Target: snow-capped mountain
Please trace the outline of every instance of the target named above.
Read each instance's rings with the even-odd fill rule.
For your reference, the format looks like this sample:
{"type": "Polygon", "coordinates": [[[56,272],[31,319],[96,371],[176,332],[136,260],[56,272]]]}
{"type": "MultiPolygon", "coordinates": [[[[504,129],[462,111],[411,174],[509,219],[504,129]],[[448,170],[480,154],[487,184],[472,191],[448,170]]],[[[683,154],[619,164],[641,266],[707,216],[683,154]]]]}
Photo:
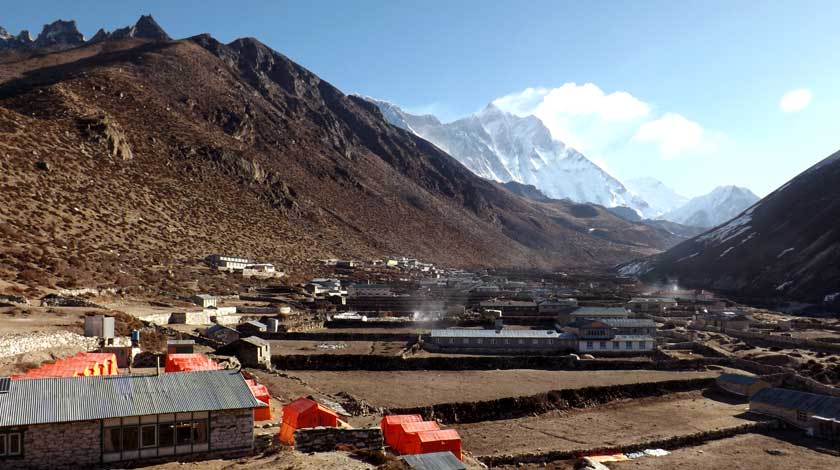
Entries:
{"type": "Polygon", "coordinates": [[[748,189],[735,186],[722,186],[716,188],[708,194],[693,198],[681,207],[665,214],[660,218],[685,225],[709,228],[719,225],[731,219],[739,214],[759,200],[757,196],[748,189]]]}
{"type": "Polygon", "coordinates": [[[684,205],[688,202],[688,198],[681,195],[657,179],[649,177],[642,177],[624,181],[624,186],[648,203],[653,212],[652,217],[658,217],[675,210],[684,205]]]}
{"type": "Polygon", "coordinates": [[[576,150],[553,138],[543,123],[534,116],[519,117],[503,111],[491,104],[478,113],[450,123],[442,123],[434,116],[409,114],[394,104],[364,97],[377,105],[388,122],[411,132],[431,142],[455,158],[474,173],[484,178],[504,182],[512,181],[533,185],[550,198],[559,199],[565,198],[578,202],[594,203],[608,207],[626,206],[645,216],[655,215],[644,199],[628,191],[626,187],[576,150]]]}

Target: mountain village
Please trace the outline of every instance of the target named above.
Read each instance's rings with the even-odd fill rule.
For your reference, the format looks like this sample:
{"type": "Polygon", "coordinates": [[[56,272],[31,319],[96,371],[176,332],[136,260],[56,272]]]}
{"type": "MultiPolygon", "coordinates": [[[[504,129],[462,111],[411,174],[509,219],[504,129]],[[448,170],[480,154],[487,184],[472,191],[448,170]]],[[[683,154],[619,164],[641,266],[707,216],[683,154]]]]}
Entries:
{"type": "MultiPolygon", "coordinates": [[[[796,222],[807,216],[816,181],[827,187],[840,176],[840,157],[830,156],[762,200],[743,187],[725,186],[690,201],[653,179],[624,184],[552,135],[536,117],[518,117],[493,106],[454,123],[409,113],[388,102],[344,93],[252,37],[223,44],[206,34],[174,41],[150,15],[129,26],[85,40],[72,21],[55,21],[34,39],[26,30],[15,36],[0,28],[0,409],[0,469],[136,468],[141,469],[378,469],[382,470],[720,468],[835,468],[840,460],[840,324],[834,229],[790,222],[784,235],[775,230],[777,216],[796,222]]],[[[823,197],[819,217],[831,217],[840,205],[823,197]]]]}

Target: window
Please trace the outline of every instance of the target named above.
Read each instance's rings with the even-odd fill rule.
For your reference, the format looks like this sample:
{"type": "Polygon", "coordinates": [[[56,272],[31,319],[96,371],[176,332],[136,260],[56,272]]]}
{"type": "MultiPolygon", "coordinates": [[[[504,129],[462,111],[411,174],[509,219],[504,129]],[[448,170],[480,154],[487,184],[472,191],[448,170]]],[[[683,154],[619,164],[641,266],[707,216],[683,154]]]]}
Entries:
{"type": "Polygon", "coordinates": [[[539,344],[539,340],[537,339],[533,339],[532,342],[532,344],[537,345],[539,344]]]}
{"type": "Polygon", "coordinates": [[[141,429],[141,447],[144,448],[157,447],[157,426],[152,424],[149,425],[143,425],[141,429]]]}
{"type": "Polygon", "coordinates": [[[16,432],[7,434],[8,445],[7,448],[7,452],[9,456],[18,456],[22,454],[22,437],[21,433],[16,432]]]}
{"type": "Polygon", "coordinates": [[[807,418],[807,413],[803,411],[797,411],[797,420],[800,421],[804,422],[807,421],[808,417],[807,418]]]}
{"type": "Polygon", "coordinates": [[[469,344],[470,340],[469,342],[469,338],[464,338],[463,340],[463,344],[469,344]]]}
{"type": "Polygon", "coordinates": [[[591,341],[587,341],[586,344],[586,348],[589,349],[593,349],[593,342],[591,341]]]}
{"type": "Polygon", "coordinates": [[[174,423],[161,423],[159,426],[158,443],[160,447],[169,447],[174,445],[175,426],[174,423]]]}
{"type": "Polygon", "coordinates": [[[126,451],[133,451],[139,449],[139,430],[138,426],[128,426],[122,428],[123,450],[126,451]]]}
{"type": "Polygon", "coordinates": [[[599,345],[600,349],[606,349],[607,347],[606,342],[604,341],[600,341],[599,345]]]}
{"type": "MultiPolygon", "coordinates": [[[[103,461],[108,462],[186,453],[201,452],[209,449],[209,422],[210,414],[206,412],[183,413],[107,419],[103,423],[103,461]]],[[[22,441],[18,438],[14,440],[14,447],[20,449],[22,441]]]]}
{"type": "Polygon", "coordinates": [[[478,343],[476,344],[481,344],[483,343],[483,339],[481,338],[477,338],[476,342],[478,343]]]}
{"type": "Polygon", "coordinates": [[[188,445],[191,443],[192,435],[192,422],[178,422],[176,426],[176,445],[188,445]]]}
{"type": "Polygon", "coordinates": [[[8,452],[7,445],[7,435],[5,434],[0,434],[0,457],[5,456],[6,456],[8,452]]]}
{"type": "Polygon", "coordinates": [[[104,428],[104,452],[108,453],[113,452],[120,452],[122,448],[121,427],[112,427],[110,428],[104,428]]]}
{"type": "Polygon", "coordinates": [[[625,347],[627,350],[631,350],[633,349],[633,345],[632,341],[626,341],[625,343],[625,347]]]}
{"type": "Polygon", "coordinates": [[[454,342],[454,338],[449,338],[448,341],[451,344],[455,343],[454,342]]]}
{"type": "Polygon", "coordinates": [[[519,340],[518,338],[518,344],[520,344],[520,345],[525,343],[525,340],[520,338],[519,340]]]}

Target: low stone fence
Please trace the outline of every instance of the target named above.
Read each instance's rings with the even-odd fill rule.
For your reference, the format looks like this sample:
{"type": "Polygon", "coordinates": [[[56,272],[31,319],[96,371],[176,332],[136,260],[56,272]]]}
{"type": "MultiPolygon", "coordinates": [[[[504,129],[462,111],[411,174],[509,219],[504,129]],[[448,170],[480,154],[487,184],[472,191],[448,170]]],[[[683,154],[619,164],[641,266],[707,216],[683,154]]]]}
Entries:
{"type": "MultiPolygon", "coordinates": [[[[549,355],[537,356],[447,356],[411,357],[353,354],[314,354],[310,355],[276,355],[271,358],[275,368],[283,370],[327,370],[334,371],[357,370],[379,371],[432,370],[495,370],[526,369],[561,370],[702,370],[709,365],[725,365],[727,358],[702,358],[687,360],[673,360],[657,361],[647,358],[637,360],[627,359],[597,359],[579,360],[571,356],[553,356],[549,355]]],[[[272,336],[262,333],[258,336],[268,339],[272,336]]]]}
{"type": "Polygon", "coordinates": [[[840,354],[840,344],[823,342],[801,338],[790,337],[745,331],[726,329],[722,332],[730,336],[754,343],[785,348],[804,349],[831,354],[840,354]]]}
{"type": "Polygon", "coordinates": [[[367,450],[378,450],[384,448],[383,434],[380,428],[348,429],[330,427],[298,428],[294,433],[295,449],[301,452],[331,452],[343,446],[367,450]]]}
{"type": "Polygon", "coordinates": [[[623,453],[640,452],[646,449],[659,448],[672,450],[686,447],[697,446],[709,441],[724,439],[739,435],[760,432],[766,432],[778,428],[778,422],[774,420],[762,421],[708,431],[703,431],[691,434],[657,439],[620,446],[554,451],[542,453],[534,453],[511,455],[489,456],[480,456],[476,458],[489,467],[494,468],[498,466],[524,464],[539,464],[562,460],[575,459],[585,456],[623,453]]]}
{"type": "Polygon", "coordinates": [[[0,336],[0,358],[9,357],[41,350],[62,347],[78,348],[80,350],[89,351],[95,349],[99,344],[99,338],[90,337],[86,337],[67,331],[62,331],[53,333],[16,333],[0,336]]]}
{"type": "Polygon", "coordinates": [[[549,411],[591,407],[622,399],[636,399],[706,389],[715,384],[715,378],[691,379],[591,387],[556,390],[530,396],[516,397],[507,397],[494,400],[459,403],[442,403],[429,406],[393,409],[389,410],[391,414],[419,414],[428,420],[436,420],[446,423],[468,423],[497,420],[512,419],[544,413],[549,411]]]}

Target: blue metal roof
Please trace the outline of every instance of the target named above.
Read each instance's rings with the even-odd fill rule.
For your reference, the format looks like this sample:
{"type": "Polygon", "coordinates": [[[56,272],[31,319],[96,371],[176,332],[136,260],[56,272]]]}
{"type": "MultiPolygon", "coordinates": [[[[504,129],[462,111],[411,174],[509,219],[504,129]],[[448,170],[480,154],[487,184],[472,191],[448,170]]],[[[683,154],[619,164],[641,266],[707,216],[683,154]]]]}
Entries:
{"type": "Polygon", "coordinates": [[[181,412],[244,409],[266,406],[256,399],[239,371],[227,370],[164,373],[159,375],[126,375],[12,380],[7,394],[0,394],[0,427],[77,421],[181,412]]]}
{"type": "Polygon", "coordinates": [[[567,333],[559,333],[554,330],[529,330],[507,329],[496,330],[490,329],[437,329],[429,331],[432,337],[440,337],[495,338],[501,337],[508,338],[558,338],[573,339],[577,336],[567,333]]]}
{"type": "Polygon", "coordinates": [[[767,404],[776,407],[799,411],[810,412],[811,414],[830,419],[840,419],[840,397],[836,397],[780,388],[764,388],[753,395],[750,401],[753,402],[767,404]]]}
{"type": "Polygon", "coordinates": [[[744,375],[740,374],[724,373],[719,376],[718,380],[729,382],[742,385],[752,385],[762,380],[758,377],[744,375]]]}

